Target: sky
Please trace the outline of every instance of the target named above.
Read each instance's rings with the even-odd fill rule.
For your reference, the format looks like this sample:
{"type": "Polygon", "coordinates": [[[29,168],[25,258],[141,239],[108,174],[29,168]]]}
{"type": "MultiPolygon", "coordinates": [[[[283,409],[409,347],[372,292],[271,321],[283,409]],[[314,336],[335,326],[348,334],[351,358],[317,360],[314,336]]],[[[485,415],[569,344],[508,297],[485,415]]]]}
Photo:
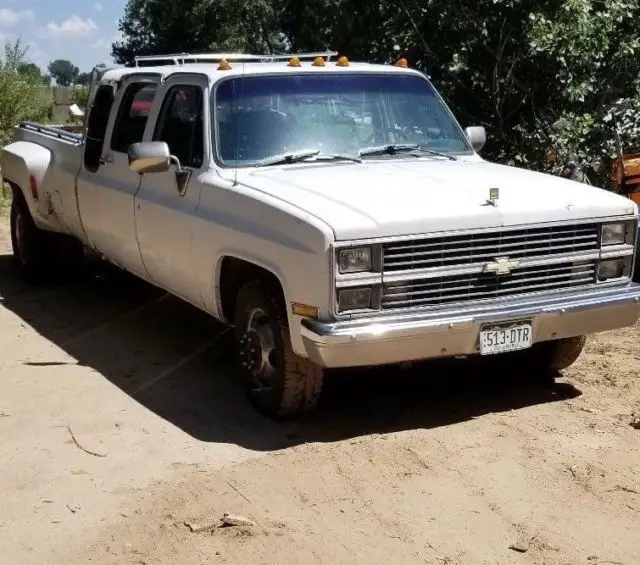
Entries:
{"type": "Polygon", "coordinates": [[[118,21],[124,13],[126,0],[0,0],[0,42],[14,41],[19,37],[29,48],[27,55],[28,60],[37,64],[45,71],[49,62],[55,59],[68,59],[79,68],[81,72],[88,72],[99,63],[112,64],[113,60],[110,54],[112,42],[121,38],[118,29],[118,21]]]}

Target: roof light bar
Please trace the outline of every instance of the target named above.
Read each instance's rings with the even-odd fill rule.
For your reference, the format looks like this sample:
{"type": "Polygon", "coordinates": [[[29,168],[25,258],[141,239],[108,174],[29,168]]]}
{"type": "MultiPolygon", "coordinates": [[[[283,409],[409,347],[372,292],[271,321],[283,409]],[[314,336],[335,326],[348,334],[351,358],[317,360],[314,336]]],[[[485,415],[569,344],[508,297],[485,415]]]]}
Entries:
{"type": "Polygon", "coordinates": [[[184,65],[190,63],[208,63],[212,62],[219,63],[224,60],[228,62],[246,62],[265,63],[285,60],[290,61],[293,57],[297,57],[299,61],[306,60],[314,60],[320,57],[324,58],[328,61],[337,56],[338,52],[314,52],[312,53],[278,55],[261,55],[237,53],[202,53],[198,54],[182,53],[159,55],[151,55],[137,56],[134,58],[135,66],[139,67],[141,63],[154,63],[184,65]]]}

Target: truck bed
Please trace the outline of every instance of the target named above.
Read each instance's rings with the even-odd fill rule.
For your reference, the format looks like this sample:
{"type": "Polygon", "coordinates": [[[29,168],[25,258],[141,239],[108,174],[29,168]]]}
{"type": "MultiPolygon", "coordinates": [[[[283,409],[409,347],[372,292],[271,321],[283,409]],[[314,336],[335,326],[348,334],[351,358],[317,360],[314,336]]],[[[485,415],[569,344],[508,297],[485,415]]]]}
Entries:
{"type": "Polygon", "coordinates": [[[76,202],[76,178],[81,164],[84,143],[83,126],[67,125],[46,125],[33,122],[24,122],[15,128],[14,142],[2,149],[3,173],[8,180],[21,187],[29,187],[35,183],[35,191],[24,191],[32,215],[38,227],[81,237],[83,233],[76,202]]]}
{"type": "Polygon", "coordinates": [[[47,137],[54,140],[63,141],[72,145],[77,145],[82,143],[84,139],[84,126],[67,124],[59,125],[47,125],[34,122],[23,122],[17,127],[16,140],[25,141],[34,141],[37,143],[42,143],[42,137],[47,137]],[[29,139],[32,137],[36,139],[29,139]]]}

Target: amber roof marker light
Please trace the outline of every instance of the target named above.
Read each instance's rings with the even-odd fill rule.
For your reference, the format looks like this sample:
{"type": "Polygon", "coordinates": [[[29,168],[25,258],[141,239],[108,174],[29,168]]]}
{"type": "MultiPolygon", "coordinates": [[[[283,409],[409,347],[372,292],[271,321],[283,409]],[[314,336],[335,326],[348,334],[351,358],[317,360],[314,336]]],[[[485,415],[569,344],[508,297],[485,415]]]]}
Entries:
{"type": "Polygon", "coordinates": [[[315,58],[312,64],[312,66],[317,67],[325,67],[326,65],[324,57],[320,56],[319,56],[315,58]]]}
{"type": "Polygon", "coordinates": [[[293,56],[289,61],[288,66],[291,67],[300,67],[301,65],[301,63],[299,57],[295,56],[293,56]]]}
{"type": "Polygon", "coordinates": [[[231,69],[232,67],[226,59],[222,59],[219,64],[218,68],[216,68],[220,71],[232,70],[231,69]]]}
{"type": "Polygon", "coordinates": [[[404,68],[408,68],[408,62],[406,58],[399,58],[394,64],[394,66],[404,68]]]}
{"type": "Polygon", "coordinates": [[[348,67],[349,65],[349,61],[347,57],[346,56],[342,56],[337,60],[336,65],[336,66],[343,67],[348,67]]]}

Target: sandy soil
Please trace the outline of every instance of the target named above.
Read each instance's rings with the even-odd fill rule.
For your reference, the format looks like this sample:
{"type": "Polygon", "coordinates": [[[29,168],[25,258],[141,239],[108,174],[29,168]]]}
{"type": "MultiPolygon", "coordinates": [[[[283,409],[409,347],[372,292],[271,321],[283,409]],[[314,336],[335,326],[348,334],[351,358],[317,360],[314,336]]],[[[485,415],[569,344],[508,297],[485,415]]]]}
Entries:
{"type": "Polygon", "coordinates": [[[278,424],[259,418],[245,402],[228,355],[227,335],[206,316],[150,287],[98,265],[75,283],[48,288],[28,287],[17,281],[11,268],[7,232],[0,228],[0,501],[0,564],[85,563],[115,564],[292,563],[577,564],[640,564],[640,431],[629,425],[640,411],[640,326],[595,337],[578,363],[549,388],[519,384],[519,374],[492,375],[464,362],[422,366],[410,371],[378,371],[332,376],[319,412],[299,423],[278,424]],[[224,512],[250,517],[256,526],[215,528],[224,512]]]}

